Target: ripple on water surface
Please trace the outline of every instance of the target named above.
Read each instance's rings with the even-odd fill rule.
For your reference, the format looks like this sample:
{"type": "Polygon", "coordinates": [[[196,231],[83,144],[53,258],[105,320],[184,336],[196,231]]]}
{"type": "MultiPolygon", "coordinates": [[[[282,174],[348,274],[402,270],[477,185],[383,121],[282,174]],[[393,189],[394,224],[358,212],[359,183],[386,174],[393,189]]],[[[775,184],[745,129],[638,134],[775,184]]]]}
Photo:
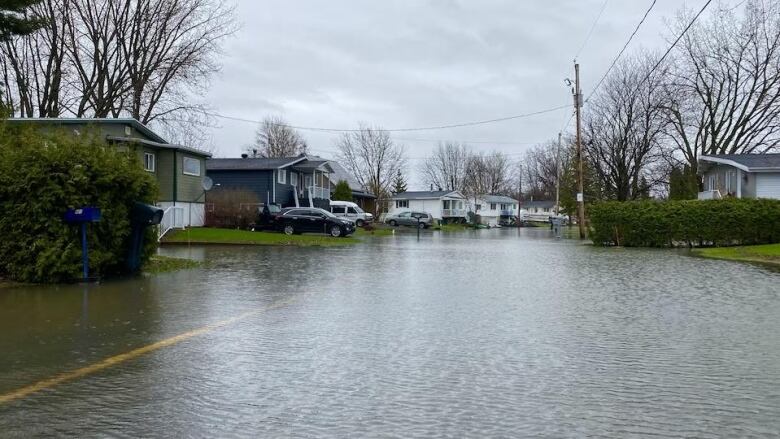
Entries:
{"type": "Polygon", "coordinates": [[[0,361],[0,385],[6,391],[57,373],[254,309],[280,305],[225,327],[0,407],[0,423],[6,433],[27,436],[33,434],[145,436],[310,437],[423,436],[427,437],[610,436],[766,437],[780,434],[780,275],[759,267],[689,258],[675,252],[601,249],[548,239],[548,231],[490,230],[479,234],[425,235],[421,241],[399,236],[345,249],[234,248],[170,249],[210,261],[210,268],[93,286],[86,292],[78,288],[16,290],[0,295],[0,329],[13,338],[0,342],[8,356],[0,361]]]}

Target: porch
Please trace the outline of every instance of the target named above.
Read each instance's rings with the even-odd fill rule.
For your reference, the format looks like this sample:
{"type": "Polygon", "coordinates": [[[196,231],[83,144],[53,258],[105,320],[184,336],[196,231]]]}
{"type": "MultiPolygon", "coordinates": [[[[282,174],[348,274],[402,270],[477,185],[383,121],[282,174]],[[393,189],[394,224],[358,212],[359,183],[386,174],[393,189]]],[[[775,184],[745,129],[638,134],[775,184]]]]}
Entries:
{"type": "Polygon", "coordinates": [[[446,199],[442,201],[442,219],[453,218],[467,218],[467,211],[464,207],[464,200],[446,199]]]}
{"type": "Polygon", "coordinates": [[[328,208],[331,194],[330,187],[330,180],[329,175],[331,171],[327,162],[309,161],[299,165],[292,166],[292,173],[297,176],[291,179],[290,183],[293,187],[296,206],[302,206],[328,208]]]}

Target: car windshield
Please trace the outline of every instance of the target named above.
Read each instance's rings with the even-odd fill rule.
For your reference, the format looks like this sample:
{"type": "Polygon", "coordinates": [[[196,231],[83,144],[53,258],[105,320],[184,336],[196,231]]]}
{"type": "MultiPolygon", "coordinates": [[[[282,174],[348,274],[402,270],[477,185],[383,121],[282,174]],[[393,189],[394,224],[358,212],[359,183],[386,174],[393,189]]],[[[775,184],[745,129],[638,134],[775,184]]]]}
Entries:
{"type": "Polygon", "coordinates": [[[365,213],[360,207],[356,206],[355,205],[354,209],[356,212],[360,214],[365,213]]]}
{"type": "Polygon", "coordinates": [[[270,204],[267,206],[270,213],[278,213],[281,211],[281,207],[278,205],[272,204],[270,204]]]}

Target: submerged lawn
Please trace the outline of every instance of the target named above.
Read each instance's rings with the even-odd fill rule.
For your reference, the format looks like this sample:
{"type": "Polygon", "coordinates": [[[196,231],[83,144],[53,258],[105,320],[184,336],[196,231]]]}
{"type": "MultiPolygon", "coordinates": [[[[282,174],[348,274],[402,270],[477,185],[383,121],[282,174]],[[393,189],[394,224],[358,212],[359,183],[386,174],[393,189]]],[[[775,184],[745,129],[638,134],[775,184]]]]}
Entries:
{"type": "Polygon", "coordinates": [[[197,261],[189,259],[175,258],[158,255],[153,255],[142,268],[142,272],[149,274],[156,274],[169,272],[200,267],[202,264],[197,261]]]}
{"type": "Polygon", "coordinates": [[[163,243],[219,244],[254,245],[293,246],[337,246],[353,244],[360,241],[353,238],[335,238],[324,235],[296,235],[288,236],[282,233],[274,232],[255,232],[240,230],[212,228],[193,228],[185,230],[172,231],[163,238],[163,243]]]}
{"type": "Polygon", "coordinates": [[[693,254],[707,258],[737,261],[770,264],[780,266],[780,244],[734,247],[715,248],[699,249],[693,250],[693,254]]]}

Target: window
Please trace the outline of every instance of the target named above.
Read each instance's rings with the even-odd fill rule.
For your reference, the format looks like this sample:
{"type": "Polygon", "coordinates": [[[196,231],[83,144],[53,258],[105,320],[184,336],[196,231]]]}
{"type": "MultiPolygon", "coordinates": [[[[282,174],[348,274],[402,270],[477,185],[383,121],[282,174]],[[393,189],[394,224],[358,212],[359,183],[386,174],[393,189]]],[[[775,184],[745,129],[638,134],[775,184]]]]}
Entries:
{"type": "Polygon", "coordinates": [[[496,210],[496,203],[491,203],[490,211],[491,210],[496,210]]]}
{"type": "Polygon", "coordinates": [[[514,210],[517,210],[517,204],[514,204],[513,207],[514,210]]]}
{"type": "Polygon", "coordinates": [[[305,175],[304,179],[305,185],[305,187],[309,188],[308,187],[312,186],[312,176],[310,175],[305,175]]]}
{"type": "Polygon", "coordinates": [[[508,210],[509,208],[507,204],[501,204],[501,210],[508,210]]]}
{"type": "Polygon", "coordinates": [[[297,186],[298,182],[298,174],[294,172],[291,172],[290,175],[290,184],[294,186],[297,186]]]}
{"type": "Polygon", "coordinates": [[[345,206],[331,206],[331,212],[335,214],[344,214],[345,212],[345,206]]]}
{"type": "Polygon", "coordinates": [[[195,176],[201,176],[201,160],[189,157],[183,157],[183,168],[182,170],[183,174],[195,176]]]}
{"type": "Polygon", "coordinates": [[[737,189],[737,173],[734,171],[728,171],[726,174],[726,192],[729,194],[735,194],[737,189]]]}
{"type": "Polygon", "coordinates": [[[477,210],[475,211],[480,211],[482,207],[481,204],[476,204],[475,208],[477,210]]]}
{"type": "Polygon", "coordinates": [[[348,207],[347,212],[349,214],[357,214],[358,212],[352,207],[348,207]]]}
{"type": "Polygon", "coordinates": [[[405,217],[403,218],[409,217],[411,216],[411,212],[404,212],[400,214],[399,213],[398,217],[405,217]]]}
{"type": "Polygon", "coordinates": [[[396,200],[395,204],[396,208],[409,208],[409,201],[407,200],[396,200]]]}
{"type": "Polygon", "coordinates": [[[144,153],[143,161],[144,167],[145,170],[151,172],[155,172],[155,154],[151,153],[144,153]]]}
{"type": "Polygon", "coordinates": [[[715,175],[711,175],[708,179],[708,190],[712,191],[715,190],[716,190],[716,177],[715,175]]]}
{"type": "Polygon", "coordinates": [[[279,170],[278,171],[278,183],[281,184],[286,184],[286,171],[282,169],[281,169],[279,170]]]}

